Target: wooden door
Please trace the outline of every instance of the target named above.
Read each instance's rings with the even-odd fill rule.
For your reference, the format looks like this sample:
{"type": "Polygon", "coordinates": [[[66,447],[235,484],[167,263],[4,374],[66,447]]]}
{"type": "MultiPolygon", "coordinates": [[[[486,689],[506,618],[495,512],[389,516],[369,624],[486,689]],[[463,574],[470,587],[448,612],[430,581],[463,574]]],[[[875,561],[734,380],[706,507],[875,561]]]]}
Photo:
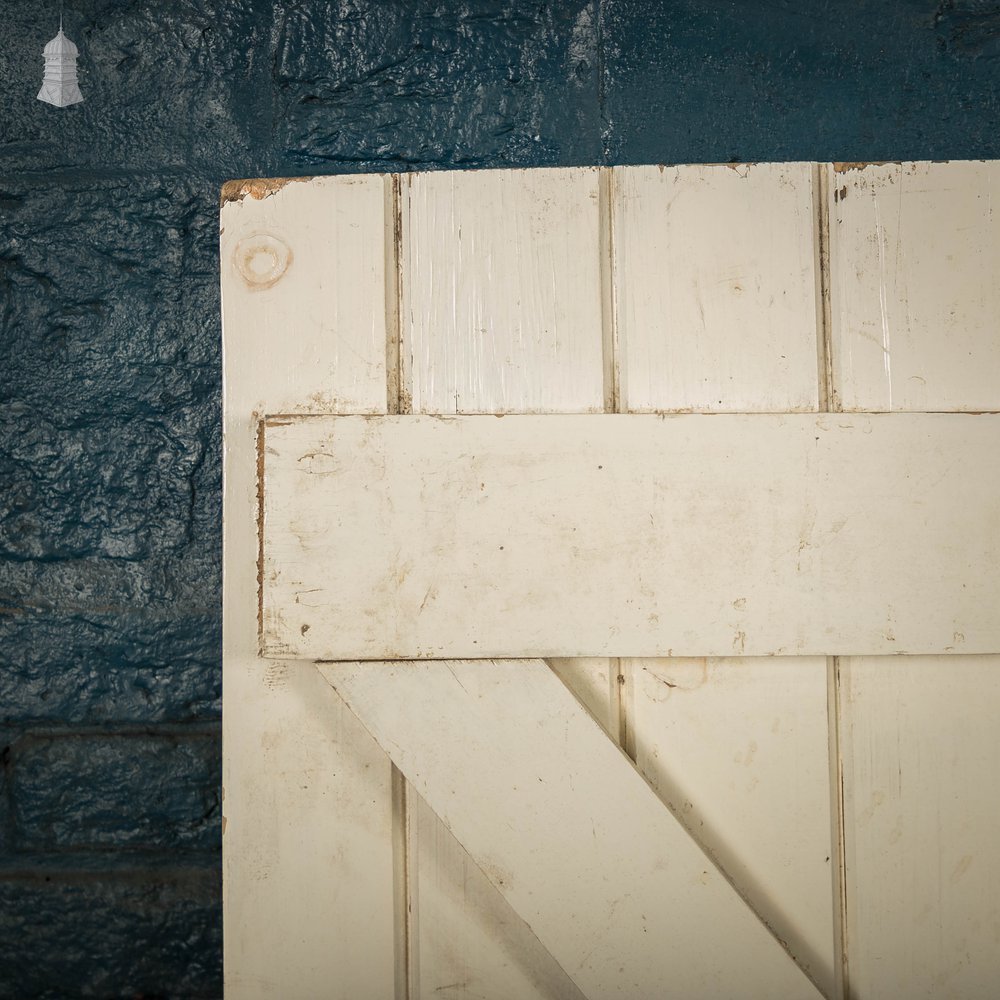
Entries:
{"type": "MultiPolygon", "coordinates": [[[[990,793],[998,616],[990,599],[997,532],[997,388],[997,232],[990,209],[993,164],[781,165],[476,172],[346,177],[228,186],[221,211],[226,403],[225,864],[227,994],[241,997],[990,996],[996,979],[996,800],[990,793]],[[679,580],[662,579],[636,602],[655,602],[671,587],[697,628],[646,619],[602,643],[588,627],[621,628],[620,616],[579,603],[597,586],[582,579],[615,529],[613,518],[587,546],[569,539],[534,593],[552,598],[550,631],[493,628],[491,660],[474,657],[485,623],[433,648],[459,605],[404,654],[422,660],[361,662],[369,647],[329,644],[360,616],[330,614],[370,584],[327,592],[377,563],[373,536],[352,569],[327,554],[309,587],[299,569],[331,531],[303,527],[306,493],[280,472],[309,466],[343,521],[345,479],[330,456],[354,455],[372,467],[356,478],[361,514],[397,433],[424,434],[418,415],[523,414],[521,455],[592,421],[610,459],[580,478],[580,490],[604,490],[599,507],[646,512],[652,497],[679,488],[691,465],[717,472],[684,522],[717,564],[702,593],[690,551],[679,580]],[[720,610],[720,581],[730,578],[717,528],[747,514],[748,538],[795,529],[780,565],[805,587],[768,597],[768,566],[750,562],[734,575],[758,574],[720,610]],[[714,458],[694,431],[695,461],[644,484],[640,441],[661,441],[653,413],[675,414],[674,429],[719,412],[714,458]],[[740,503],[776,453],[795,504],[740,503]],[[356,425],[336,414],[386,415],[368,438],[334,451],[308,444],[356,425]],[[611,485],[596,476],[624,462],[615,434],[641,457],[611,485]],[[810,439],[838,442],[822,461],[801,447],[810,439]],[[723,472],[736,440],[745,459],[737,477],[723,472]],[[851,567],[884,543],[862,578],[851,567]],[[922,516],[936,534],[908,531],[922,516]]],[[[398,560],[383,606],[413,604],[424,622],[440,591],[469,585],[474,569],[452,552],[431,570],[426,557],[398,560]]],[[[464,492],[459,507],[436,488],[450,478],[438,469],[420,494],[410,536],[428,535],[481,502],[464,492]]],[[[447,425],[488,451],[497,438],[471,415],[447,425]]],[[[513,573],[491,624],[523,620],[513,573]]],[[[549,487],[540,482],[530,500],[544,527],[549,487]]]]}

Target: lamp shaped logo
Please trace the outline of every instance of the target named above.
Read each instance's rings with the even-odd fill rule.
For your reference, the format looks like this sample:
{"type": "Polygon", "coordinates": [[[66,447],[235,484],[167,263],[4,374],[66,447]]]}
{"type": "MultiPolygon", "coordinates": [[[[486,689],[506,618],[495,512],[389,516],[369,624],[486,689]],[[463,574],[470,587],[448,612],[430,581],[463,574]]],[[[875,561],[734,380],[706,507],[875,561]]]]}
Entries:
{"type": "Polygon", "coordinates": [[[61,20],[58,34],[44,46],[44,68],[43,83],[36,98],[60,108],[82,102],[83,98],[78,85],[76,67],[78,52],[77,46],[64,35],[61,20]]]}

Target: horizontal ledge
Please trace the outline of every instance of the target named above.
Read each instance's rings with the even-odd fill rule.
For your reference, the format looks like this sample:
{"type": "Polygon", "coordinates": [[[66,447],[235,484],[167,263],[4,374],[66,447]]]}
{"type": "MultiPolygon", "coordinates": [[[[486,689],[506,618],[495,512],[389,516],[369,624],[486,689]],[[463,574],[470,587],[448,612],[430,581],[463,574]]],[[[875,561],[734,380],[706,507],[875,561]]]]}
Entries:
{"type": "Polygon", "coordinates": [[[751,414],[426,416],[283,416],[266,420],[263,437],[262,655],[283,659],[370,660],[584,656],[862,655],[996,652],[1000,645],[1000,417],[993,414],[751,414]]]}

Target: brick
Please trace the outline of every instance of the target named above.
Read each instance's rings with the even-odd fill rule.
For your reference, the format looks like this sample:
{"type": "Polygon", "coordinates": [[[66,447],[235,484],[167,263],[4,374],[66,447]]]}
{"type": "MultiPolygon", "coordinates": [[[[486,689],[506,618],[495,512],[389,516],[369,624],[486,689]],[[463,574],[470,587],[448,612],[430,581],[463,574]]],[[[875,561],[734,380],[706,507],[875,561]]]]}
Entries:
{"type": "Polygon", "coordinates": [[[840,0],[805,8],[783,3],[754,4],[690,2],[652,3],[647,0],[605,0],[602,6],[604,55],[604,115],[608,123],[608,156],[615,163],[685,163],[742,161],[950,159],[996,157],[1000,130],[1000,83],[995,66],[1000,49],[1000,10],[993,4],[954,2],[894,3],[840,0]]]}
{"type": "Polygon", "coordinates": [[[12,804],[15,848],[32,851],[110,848],[136,850],[218,851],[221,847],[220,768],[219,740],[215,735],[68,735],[28,736],[14,742],[10,753],[8,793],[12,804]]]}
{"type": "Polygon", "coordinates": [[[0,715],[7,723],[49,719],[88,722],[217,717],[220,680],[221,469],[216,189],[198,177],[80,177],[53,185],[37,178],[9,181],[0,192],[4,337],[0,373],[0,473],[5,502],[0,510],[0,715]]]}
{"type": "Polygon", "coordinates": [[[504,3],[488,0],[446,4],[424,0],[386,0],[375,4],[343,0],[333,4],[284,4],[277,22],[276,74],[280,152],[290,171],[326,161],[347,163],[369,169],[415,165],[536,165],[598,162],[601,154],[597,71],[598,5],[594,0],[570,0],[554,4],[504,3]]]}
{"type": "MultiPolygon", "coordinates": [[[[216,721],[221,714],[221,614],[217,608],[210,613],[173,606],[165,619],[149,613],[138,615],[123,602],[122,610],[105,612],[29,610],[16,615],[0,616],[0,724],[13,725],[53,722],[84,725],[113,722],[216,721]]],[[[71,567],[64,567],[68,584],[89,579],[85,567],[76,565],[77,578],[73,581],[71,567]]]]}
{"type": "Polygon", "coordinates": [[[197,1000],[222,997],[221,946],[221,914],[218,873],[211,871],[64,873],[57,870],[38,870],[19,876],[0,876],[0,1000],[79,997],[197,1000]]]}
{"type": "Polygon", "coordinates": [[[90,4],[65,5],[65,32],[79,47],[78,72],[84,102],[68,110],[54,108],[34,99],[41,82],[43,46],[58,29],[58,6],[43,10],[29,2],[11,2],[4,5],[4,31],[0,38],[0,62],[18,86],[10,88],[0,124],[0,167],[6,174],[14,170],[94,169],[161,170],[182,168],[198,156],[219,165],[225,159],[249,159],[249,150],[263,146],[262,132],[271,108],[264,77],[269,67],[270,6],[247,0],[228,0],[224,5],[206,0],[182,0],[167,4],[146,1],[124,5],[90,4]]]}

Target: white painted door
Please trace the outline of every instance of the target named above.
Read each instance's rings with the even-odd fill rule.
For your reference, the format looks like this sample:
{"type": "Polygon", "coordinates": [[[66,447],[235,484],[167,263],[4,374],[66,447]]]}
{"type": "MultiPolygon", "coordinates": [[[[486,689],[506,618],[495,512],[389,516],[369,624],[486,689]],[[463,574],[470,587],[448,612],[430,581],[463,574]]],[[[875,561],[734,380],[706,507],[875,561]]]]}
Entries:
{"type": "Polygon", "coordinates": [[[237,997],[447,997],[993,996],[1000,973],[991,763],[997,749],[997,466],[1000,341],[993,164],[782,165],[446,173],[249,183],[223,192],[222,249],[226,400],[225,865],[227,995],[237,997]],[[534,414],[500,423],[472,414],[534,414]]]}

